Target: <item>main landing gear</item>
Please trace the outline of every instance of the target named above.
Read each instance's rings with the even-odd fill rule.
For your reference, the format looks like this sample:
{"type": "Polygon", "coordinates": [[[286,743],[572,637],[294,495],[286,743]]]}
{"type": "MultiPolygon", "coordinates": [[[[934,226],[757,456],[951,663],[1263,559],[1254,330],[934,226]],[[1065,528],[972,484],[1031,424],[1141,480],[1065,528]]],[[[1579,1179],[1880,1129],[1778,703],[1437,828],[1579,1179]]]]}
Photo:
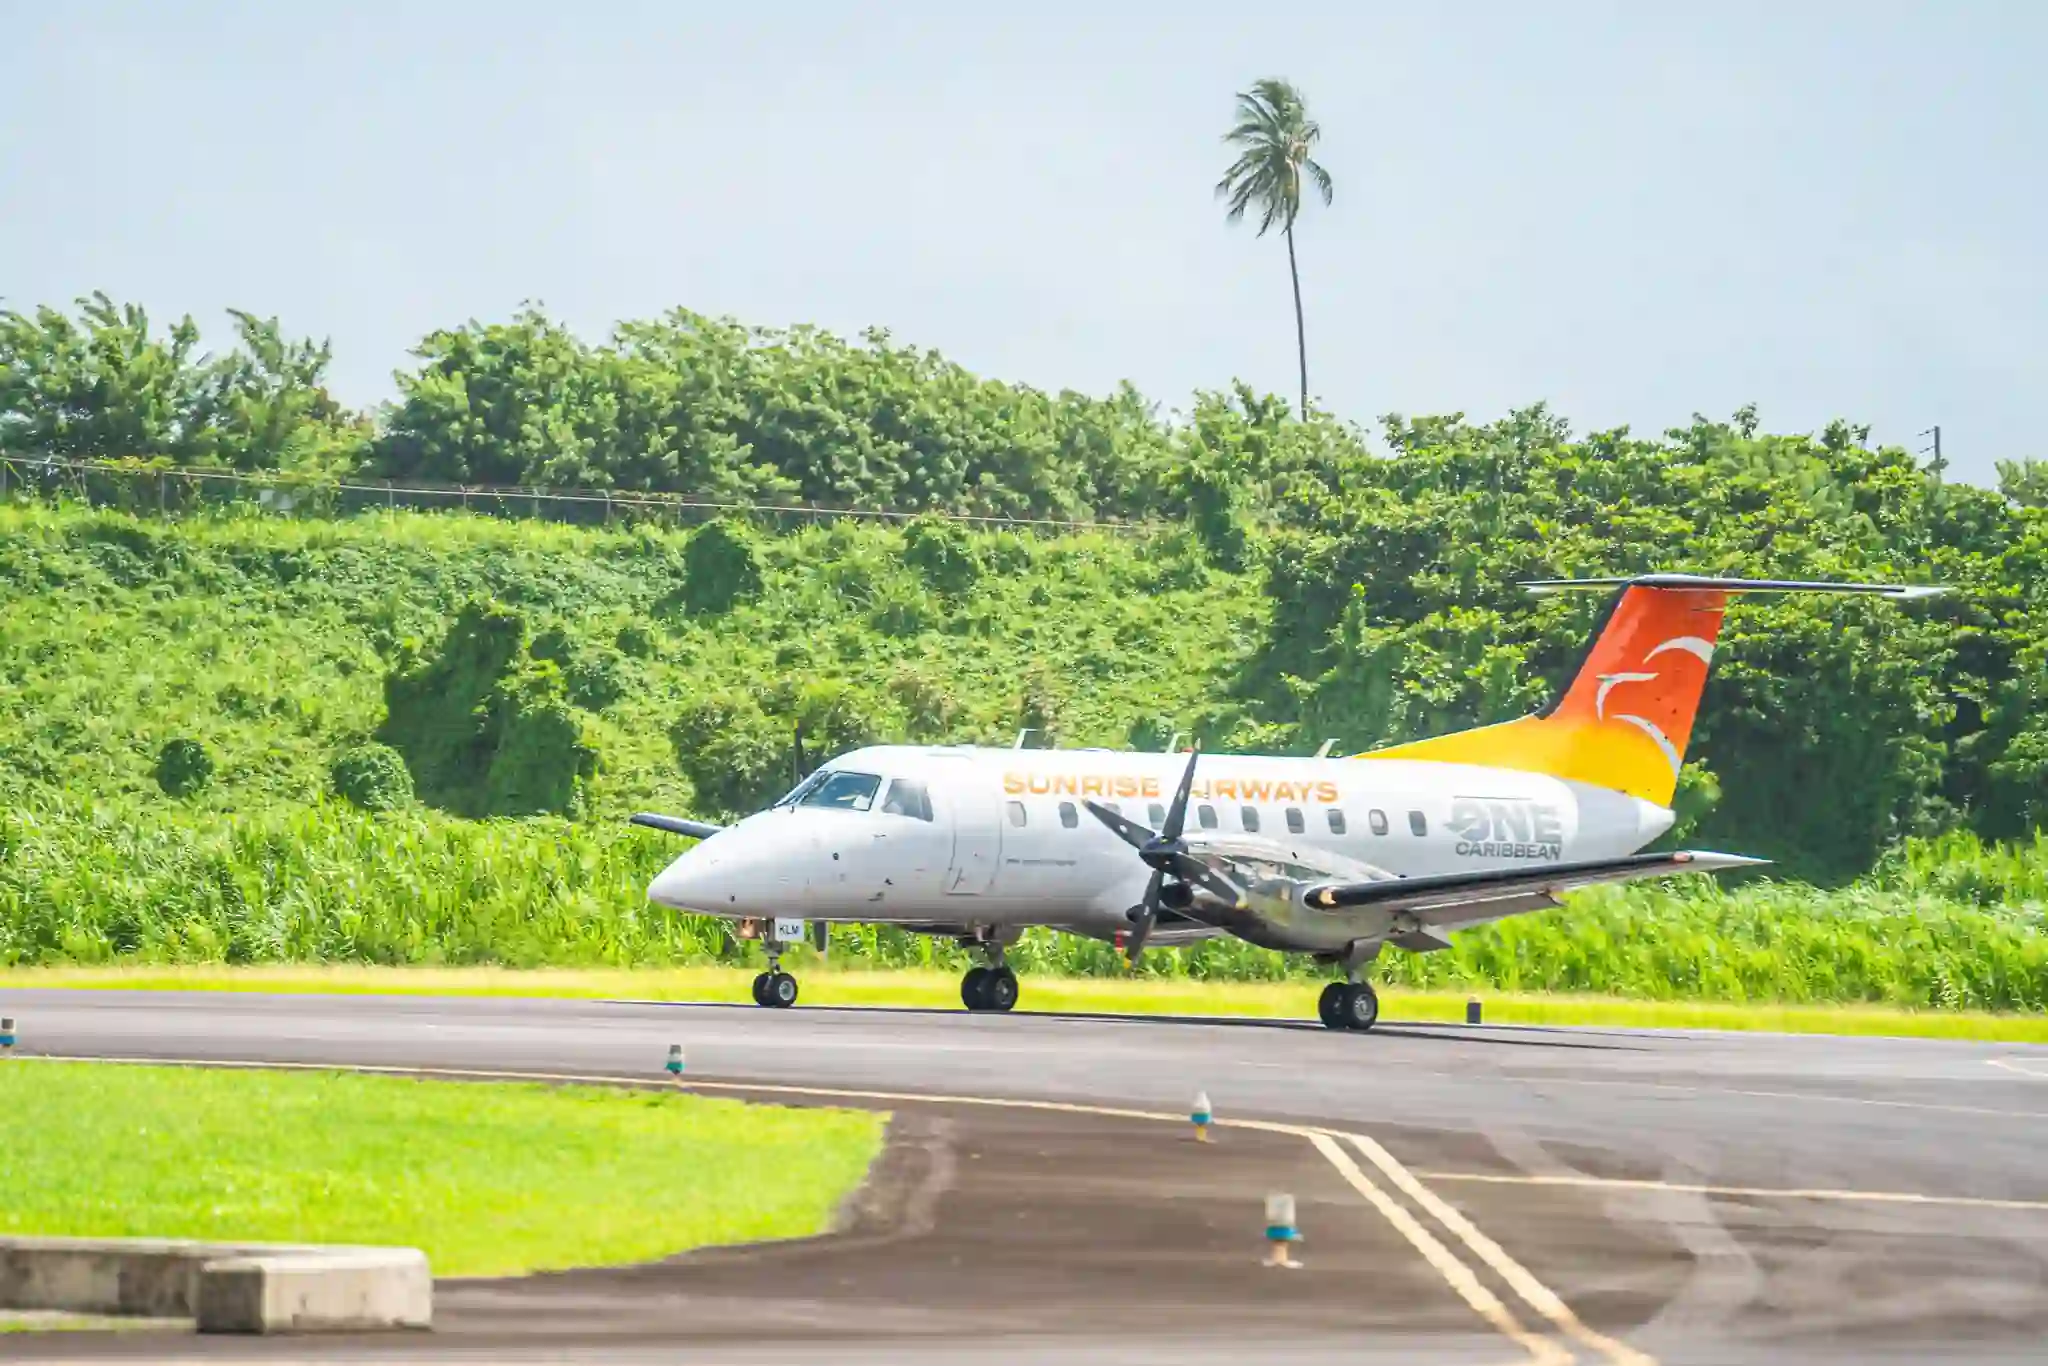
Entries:
{"type": "Polygon", "coordinates": [[[759,1006],[771,1008],[787,1008],[795,1004],[798,997],[798,984],[793,975],[783,972],[780,967],[781,944],[771,942],[768,946],[769,969],[757,975],[752,984],[753,1001],[759,1006]]]}
{"type": "Polygon", "coordinates": [[[1370,982],[1330,982],[1323,990],[1318,1001],[1318,1012],[1323,1024],[1330,1029],[1364,1031],[1371,1029],[1377,1020],[1379,1009],[1377,996],[1370,982]]]}
{"type": "Polygon", "coordinates": [[[1019,985],[1015,973],[1005,965],[1003,945],[995,944],[988,947],[990,965],[971,968],[962,978],[961,997],[964,1006],[971,1012],[1007,1012],[1013,1008],[1019,998],[1019,985]]]}

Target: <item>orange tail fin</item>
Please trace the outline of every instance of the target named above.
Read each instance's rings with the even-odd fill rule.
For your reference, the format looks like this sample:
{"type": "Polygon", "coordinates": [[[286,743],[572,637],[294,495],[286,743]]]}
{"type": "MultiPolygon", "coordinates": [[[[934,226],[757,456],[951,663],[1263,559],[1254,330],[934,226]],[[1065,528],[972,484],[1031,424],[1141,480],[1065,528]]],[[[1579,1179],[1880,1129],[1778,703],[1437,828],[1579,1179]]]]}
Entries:
{"type": "Polygon", "coordinates": [[[1730,593],[1802,591],[1871,593],[1900,599],[1930,596],[1942,588],[1715,579],[1667,573],[1628,580],[1544,581],[1527,585],[1534,592],[1617,586],[1622,588],[1566,692],[1549,708],[1533,716],[1353,756],[1362,759],[1408,759],[1479,765],[1540,773],[1616,790],[1666,807],[1671,803],[1730,593]]]}

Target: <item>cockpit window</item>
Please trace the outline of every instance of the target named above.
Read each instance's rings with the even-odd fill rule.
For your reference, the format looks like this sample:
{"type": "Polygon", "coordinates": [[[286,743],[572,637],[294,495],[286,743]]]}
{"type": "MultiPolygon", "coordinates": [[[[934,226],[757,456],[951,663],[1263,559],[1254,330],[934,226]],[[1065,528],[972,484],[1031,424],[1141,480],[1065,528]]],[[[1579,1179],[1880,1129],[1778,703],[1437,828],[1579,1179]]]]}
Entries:
{"type": "Polygon", "coordinates": [[[882,779],[876,775],[847,771],[837,771],[823,775],[823,780],[797,798],[800,805],[864,812],[871,810],[882,779]]]}
{"type": "Polygon", "coordinates": [[[891,783],[882,808],[884,813],[907,816],[926,821],[933,820],[932,807],[925,783],[904,779],[895,779],[891,783]]]}
{"type": "Polygon", "coordinates": [[[832,775],[825,770],[818,770],[803,779],[790,792],[774,803],[774,807],[794,806],[832,775]]]}

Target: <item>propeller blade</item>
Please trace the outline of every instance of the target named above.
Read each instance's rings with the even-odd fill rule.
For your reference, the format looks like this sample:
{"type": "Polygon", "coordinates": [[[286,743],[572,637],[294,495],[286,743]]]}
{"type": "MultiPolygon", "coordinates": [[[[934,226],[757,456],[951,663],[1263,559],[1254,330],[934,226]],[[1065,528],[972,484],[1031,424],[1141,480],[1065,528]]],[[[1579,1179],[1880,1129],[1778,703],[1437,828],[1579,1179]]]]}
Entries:
{"type": "Polygon", "coordinates": [[[1199,859],[1185,853],[1175,855],[1172,860],[1172,870],[1177,879],[1185,883],[1203,888],[1228,905],[1241,909],[1245,905],[1244,892],[1227,878],[1199,859]]]}
{"type": "Polygon", "coordinates": [[[1133,928],[1126,942],[1126,952],[1128,960],[1135,963],[1157,919],[1161,889],[1163,884],[1164,871],[1155,869],[1148,882],[1143,902],[1136,910],[1138,916],[1133,922],[1133,928]]]}
{"type": "Polygon", "coordinates": [[[803,743],[803,725],[800,718],[795,725],[793,750],[792,754],[793,776],[792,786],[799,785],[808,774],[808,768],[803,743]]]}
{"type": "Polygon", "coordinates": [[[1163,840],[1171,842],[1178,841],[1182,834],[1196,766],[1199,758],[1199,743],[1191,751],[1189,761],[1166,817],[1165,823],[1160,835],[1163,840]]]}
{"type": "Polygon", "coordinates": [[[1084,798],[1082,804],[1087,810],[1133,848],[1143,850],[1155,837],[1151,830],[1126,818],[1091,799],[1084,798]]]}

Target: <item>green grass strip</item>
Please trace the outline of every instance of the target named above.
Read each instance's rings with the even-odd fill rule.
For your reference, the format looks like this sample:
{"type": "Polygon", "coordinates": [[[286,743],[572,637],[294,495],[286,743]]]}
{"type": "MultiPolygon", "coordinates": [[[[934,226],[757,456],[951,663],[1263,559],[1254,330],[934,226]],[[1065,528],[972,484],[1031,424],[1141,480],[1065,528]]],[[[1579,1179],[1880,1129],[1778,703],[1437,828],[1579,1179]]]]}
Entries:
{"type": "Polygon", "coordinates": [[[424,1080],[333,1072],[271,1073],[14,1060],[0,1063],[0,1153],[7,1154],[7,1178],[0,1185],[0,1232],[79,1236],[135,1236],[413,1246],[424,1250],[436,1275],[490,1275],[657,1259],[699,1246],[798,1237],[822,1232],[879,1150],[886,1117],[872,1112],[759,1105],[673,1093],[424,1080]]]}

